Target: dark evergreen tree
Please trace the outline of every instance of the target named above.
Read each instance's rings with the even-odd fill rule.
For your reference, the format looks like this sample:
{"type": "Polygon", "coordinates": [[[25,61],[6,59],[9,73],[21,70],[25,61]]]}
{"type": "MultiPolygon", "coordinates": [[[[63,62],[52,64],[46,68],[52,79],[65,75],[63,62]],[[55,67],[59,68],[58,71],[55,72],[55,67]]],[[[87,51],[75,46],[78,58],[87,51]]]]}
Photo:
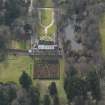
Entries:
{"type": "Polygon", "coordinates": [[[17,0],[7,0],[5,3],[5,10],[6,8],[5,17],[5,24],[7,25],[11,25],[18,16],[19,18],[20,12],[20,7],[18,2],[20,1],[17,0]]]}
{"type": "Polygon", "coordinates": [[[11,88],[8,89],[8,97],[9,97],[8,101],[10,104],[13,100],[14,99],[16,98],[16,89],[11,87],[11,88]]]}
{"type": "Polygon", "coordinates": [[[66,93],[67,97],[70,103],[70,101],[74,101],[72,100],[77,96],[83,96],[85,98],[87,92],[87,88],[86,81],[83,79],[79,77],[78,78],[77,72],[73,66],[71,66],[69,71],[67,73],[64,83],[64,89],[66,93]]]}
{"type": "Polygon", "coordinates": [[[44,100],[43,105],[51,105],[51,103],[49,95],[45,95],[44,98],[44,100]]]}
{"type": "Polygon", "coordinates": [[[54,83],[53,81],[49,87],[49,92],[51,96],[53,96],[57,95],[57,89],[55,81],[54,83]]]}
{"type": "Polygon", "coordinates": [[[30,87],[29,93],[30,91],[31,104],[32,105],[40,105],[40,93],[38,89],[34,87],[32,87],[31,89],[30,87]]]}
{"type": "Polygon", "coordinates": [[[0,61],[1,61],[5,60],[7,53],[7,52],[6,39],[2,36],[0,36],[0,61]]]}
{"type": "Polygon", "coordinates": [[[12,100],[16,98],[16,88],[12,86],[14,85],[12,84],[2,84],[0,87],[0,105],[11,105],[11,102],[14,101],[12,100]]]}
{"type": "Polygon", "coordinates": [[[98,75],[94,69],[93,71],[89,72],[87,76],[88,90],[92,92],[93,99],[94,98],[98,100],[102,97],[99,96],[101,96],[100,87],[100,81],[98,75]]]}
{"type": "Polygon", "coordinates": [[[53,105],[60,105],[59,98],[56,94],[53,99],[53,105]]]}
{"type": "Polygon", "coordinates": [[[3,90],[0,90],[0,105],[7,105],[8,103],[8,101],[6,95],[5,95],[3,90]]]}
{"type": "Polygon", "coordinates": [[[68,71],[67,69],[66,76],[66,77],[64,81],[64,86],[65,92],[67,90],[67,86],[69,79],[69,78],[73,77],[77,75],[77,72],[75,68],[71,65],[70,66],[68,71]]]}
{"type": "Polygon", "coordinates": [[[24,71],[19,79],[19,81],[22,87],[26,89],[30,88],[32,84],[32,81],[30,76],[24,71]]]}

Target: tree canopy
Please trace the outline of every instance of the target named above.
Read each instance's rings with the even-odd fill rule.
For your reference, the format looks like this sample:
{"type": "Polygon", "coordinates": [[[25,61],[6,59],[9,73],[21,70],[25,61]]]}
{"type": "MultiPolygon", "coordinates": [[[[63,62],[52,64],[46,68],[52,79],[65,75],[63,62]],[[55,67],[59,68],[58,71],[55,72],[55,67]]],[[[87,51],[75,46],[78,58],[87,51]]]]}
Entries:
{"type": "Polygon", "coordinates": [[[32,81],[30,76],[24,71],[23,72],[20,78],[19,77],[19,81],[22,87],[26,89],[29,89],[32,85],[32,81]]]}

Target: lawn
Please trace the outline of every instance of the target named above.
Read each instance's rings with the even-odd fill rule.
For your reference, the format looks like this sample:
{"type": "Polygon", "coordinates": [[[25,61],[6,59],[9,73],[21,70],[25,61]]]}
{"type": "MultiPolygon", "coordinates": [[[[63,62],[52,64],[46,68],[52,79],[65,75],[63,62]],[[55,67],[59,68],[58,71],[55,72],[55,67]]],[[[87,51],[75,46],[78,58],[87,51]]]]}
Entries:
{"type": "Polygon", "coordinates": [[[51,22],[53,18],[52,13],[53,13],[53,9],[52,9],[46,8],[48,9],[39,9],[39,12],[41,15],[40,19],[41,17],[41,24],[45,26],[49,26],[47,25],[51,24],[51,22]]]}
{"type": "Polygon", "coordinates": [[[101,38],[101,45],[102,53],[105,57],[105,15],[103,15],[100,22],[99,26],[101,38]]]}
{"type": "Polygon", "coordinates": [[[54,33],[56,33],[57,29],[57,27],[55,23],[54,8],[50,8],[51,7],[53,7],[53,3],[52,0],[46,0],[46,2],[43,0],[41,0],[42,4],[43,4],[42,8],[39,8],[38,11],[39,16],[38,14],[39,18],[38,16],[39,20],[38,18],[38,23],[36,27],[36,30],[40,40],[53,41],[55,37],[54,33]],[[47,32],[46,34],[45,29],[49,24],[49,27],[47,31],[47,32]],[[47,8],[48,6],[49,8],[47,8]],[[54,24],[51,24],[52,23],[54,24]]]}
{"type": "Polygon", "coordinates": [[[40,40],[43,40],[50,41],[48,40],[53,41],[54,39],[54,33],[56,33],[57,29],[55,22],[55,19],[52,25],[48,28],[47,33],[46,35],[45,30],[45,25],[46,27],[51,24],[54,18],[54,16],[52,16],[54,11],[53,8],[49,8],[51,9],[40,9],[38,10],[42,12],[39,12],[42,14],[38,16],[40,16],[39,20],[39,24],[37,25],[36,30],[40,40]]]}
{"type": "Polygon", "coordinates": [[[30,57],[22,56],[9,56],[7,61],[4,62],[0,64],[0,82],[4,82],[13,81],[17,83],[18,83],[18,80],[20,76],[22,73],[22,71],[26,71],[28,74],[32,76],[30,68],[31,68],[32,64],[33,63],[31,58],[30,57]]]}
{"type": "Polygon", "coordinates": [[[25,50],[26,49],[27,51],[30,47],[31,46],[29,42],[27,41],[28,42],[20,41],[21,42],[12,40],[11,46],[10,47],[14,49],[18,49],[25,50]]]}
{"type": "Polygon", "coordinates": [[[53,40],[55,36],[54,33],[56,32],[56,28],[57,29],[55,24],[49,28],[48,31],[47,36],[45,33],[44,28],[43,28],[39,25],[38,24],[36,31],[37,29],[37,33],[40,40],[50,41],[54,41],[53,40]]]}

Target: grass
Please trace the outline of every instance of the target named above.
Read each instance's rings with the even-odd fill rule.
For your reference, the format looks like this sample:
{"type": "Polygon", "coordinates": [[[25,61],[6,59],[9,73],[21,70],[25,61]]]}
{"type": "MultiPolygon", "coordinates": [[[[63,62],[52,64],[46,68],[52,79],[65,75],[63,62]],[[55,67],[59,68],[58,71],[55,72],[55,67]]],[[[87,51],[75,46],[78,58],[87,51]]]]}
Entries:
{"type": "Polygon", "coordinates": [[[102,53],[105,57],[105,15],[103,15],[100,22],[99,26],[101,38],[101,45],[102,53]]]}
{"type": "Polygon", "coordinates": [[[0,64],[0,82],[5,82],[12,81],[18,83],[18,80],[20,76],[21,75],[23,70],[25,71],[30,75],[31,75],[30,72],[31,74],[30,70],[30,66],[32,63],[32,59],[30,57],[22,56],[9,56],[7,61],[4,62],[0,64]]]}
{"type": "MultiPolygon", "coordinates": [[[[57,30],[57,27],[56,26],[55,21],[54,24],[51,27],[48,28],[48,33],[47,33],[47,36],[45,32],[45,28],[40,25],[43,24],[44,26],[48,26],[49,24],[51,24],[52,21],[52,13],[51,12],[53,12],[53,8],[52,9],[48,9],[48,10],[47,9],[42,10],[42,15],[41,15],[41,24],[40,24],[40,22],[39,22],[39,24],[37,25],[37,27],[36,27],[37,29],[36,30],[37,30],[37,33],[39,35],[39,38],[40,40],[46,40],[46,41],[49,41],[50,40],[50,41],[53,41],[54,38],[54,34],[56,31],[57,30]]],[[[40,21],[40,20],[39,21],[40,21]]]]}
{"type": "Polygon", "coordinates": [[[53,41],[54,36],[52,35],[55,33],[56,29],[56,25],[55,24],[48,29],[48,34],[46,36],[44,29],[45,28],[42,28],[39,24],[37,28],[37,33],[39,37],[40,40],[51,41],[53,41]]]}
{"type": "Polygon", "coordinates": [[[30,47],[30,44],[28,42],[20,41],[21,42],[16,41],[12,41],[11,46],[11,48],[16,49],[23,49],[21,50],[27,49],[27,51],[30,47]]]}
{"type": "Polygon", "coordinates": [[[39,10],[41,14],[41,24],[45,26],[47,26],[51,23],[52,19],[52,15],[53,9],[49,9],[45,10],[47,9],[41,9],[43,10],[39,10]]]}
{"type": "Polygon", "coordinates": [[[39,21],[41,20],[41,22],[40,21],[39,23],[36,28],[36,30],[40,40],[53,41],[54,37],[54,33],[57,31],[57,27],[54,21],[54,24],[50,27],[49,27],[47,35],[45,32],[45,28],[41,26],[41,24],[45,26],[49,26],[47,25],[51,24],[52,20],[52,15],[54,11],[54,10],[55,9],[49,7],[51,7],[53,7],[53,3],[52,0],[46,0],[46,3],[44,0],[40,0],[40,2],[44,5],[42,7],[48,8],[46,7],[48,7],[50,8],[48,9],[42,9],[38,10],[41,11],[41,19],[40,18],[39,21]]]}

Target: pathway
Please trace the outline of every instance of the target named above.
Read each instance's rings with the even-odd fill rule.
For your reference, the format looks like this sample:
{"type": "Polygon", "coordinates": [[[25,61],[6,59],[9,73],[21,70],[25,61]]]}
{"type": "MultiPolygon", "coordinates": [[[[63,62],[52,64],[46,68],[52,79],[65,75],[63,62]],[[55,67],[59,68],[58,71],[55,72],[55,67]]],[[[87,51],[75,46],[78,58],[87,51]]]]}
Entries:
{"type": "Polygon", "coordinates": [[[39,14],[40,25],[44,28],[46,36],[48,32],[48,29],[53,25],[55,20],[54,19],[54,10],[53,12],[51,11],[52,13],[52,19],[51,23],[47,26],[43,25],[41,22],[41,11],[40,10],[48,10],[52,10],[52,8],[39,8],[39,14]]]}
{"type": "Polygon", "coordinates": [[[29,1],[31,2],[30,4],[29,11],[28,9],[29,14],[31,14],[33,9],[33,0],[29,1]]]}

